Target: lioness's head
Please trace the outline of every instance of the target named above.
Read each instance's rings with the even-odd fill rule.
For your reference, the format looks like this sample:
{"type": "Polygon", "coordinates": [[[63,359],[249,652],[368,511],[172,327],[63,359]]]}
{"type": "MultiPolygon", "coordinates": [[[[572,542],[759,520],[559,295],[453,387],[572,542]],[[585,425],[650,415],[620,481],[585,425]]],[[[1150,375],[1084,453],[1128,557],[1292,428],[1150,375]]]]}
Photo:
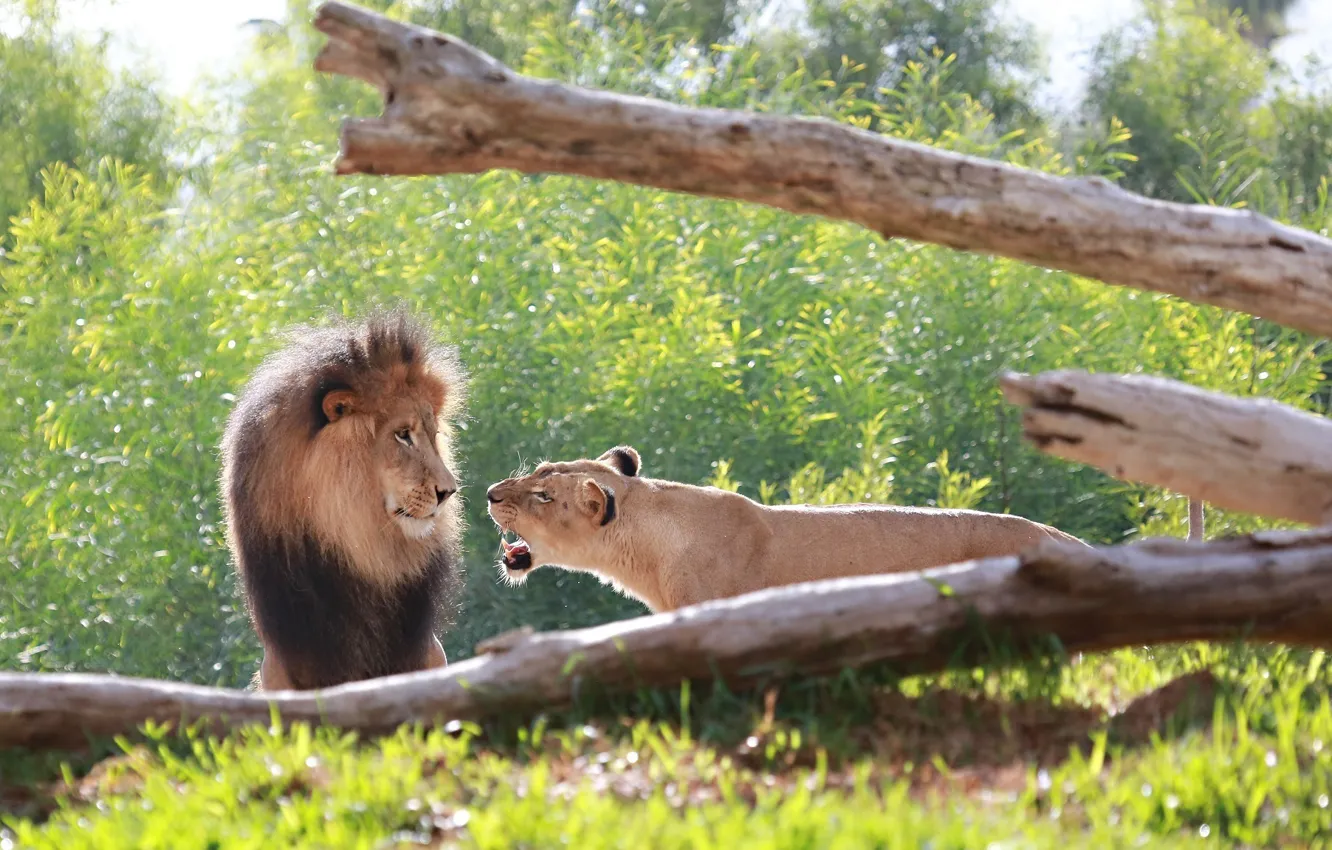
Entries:
{"type": "Polygon", "coordinates": [[[557,463],[541,463],[531,474],[505,480],[492,485],[487,492],[489,514],[501,530],[501,564],[508,579],[515,583],[522,583],[534,568],[546,565],[578,566],[594,560],[604,534],[617,517],[617,491],[622,495],[630,479],[638,477],[641,462],[639,454],[630,446],[617,446],[597,458],[557,463]],[[517,536],[514,542],[503,538],[508,532],[517,536]]]}

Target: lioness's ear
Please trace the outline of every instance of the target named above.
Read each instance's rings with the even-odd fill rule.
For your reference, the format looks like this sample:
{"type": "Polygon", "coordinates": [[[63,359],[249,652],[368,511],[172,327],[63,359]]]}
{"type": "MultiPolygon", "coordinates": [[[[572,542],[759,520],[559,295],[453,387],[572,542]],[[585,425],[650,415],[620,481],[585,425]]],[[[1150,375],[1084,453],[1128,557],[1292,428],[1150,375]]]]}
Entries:
{"type": "Polygon", "coordinates": [[[614,490],[608,487],[604,488],[595,481],[588,479],[583,486],[584,490],[582,504],[586,513],[590,518],[599,519],[599,525],[604,526],[616,518],[616,502],[614,490]]]}
{"type": "Polygon", "coordinates": [[[608,487],[604,490],[606,498],[604,509],[600,525],[604,526],[616,518],[617,512],[616,497],[613,489],[608,487]]]}
{"type": "Polygon", "coordinates": [[[609,450],[599,457],[598,461],[607,463],[618,470],[627,477],[637,476],[641,468],[641,458],[637,451],[630,446],[622,445],[609,450]]]}
{"type": "Polygon", "coordinates": [[[330,423],[336,422],[343,417],[356,412],[357,397],[352,390],[333,390],[325,395],[321,404],[322,411],[330,423]]]}

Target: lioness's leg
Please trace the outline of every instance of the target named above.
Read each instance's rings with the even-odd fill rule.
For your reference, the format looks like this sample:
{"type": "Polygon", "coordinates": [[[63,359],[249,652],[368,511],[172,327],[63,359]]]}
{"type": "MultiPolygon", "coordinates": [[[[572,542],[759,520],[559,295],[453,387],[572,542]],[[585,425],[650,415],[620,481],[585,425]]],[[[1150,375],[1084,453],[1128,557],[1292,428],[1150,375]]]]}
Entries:
{"type": "Polygon", "coordinates": [[[264,691],[288,690],[295,689],[285,668],[275,656],[266,650],[258,675],[257,690],[264,691]]]}
{"type": "Polygon", "coordinates": [[[446,655],[438,638],[432,635],[427,653],[426,666],[427,669],[441,668],[447,666],[447,660],[446,655]]]}

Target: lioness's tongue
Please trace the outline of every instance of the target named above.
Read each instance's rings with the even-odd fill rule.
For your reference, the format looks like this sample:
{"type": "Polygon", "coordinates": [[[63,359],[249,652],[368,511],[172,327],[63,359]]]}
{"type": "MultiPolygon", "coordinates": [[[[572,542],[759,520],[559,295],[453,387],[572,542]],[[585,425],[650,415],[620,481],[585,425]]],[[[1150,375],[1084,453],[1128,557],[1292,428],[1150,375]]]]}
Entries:
{"type": "Polygon", "coordinates": [[[518,536],[512,544],[501,536],[500,540],[505,564],[509,569],[522,570],[530,568],[531,564],[530,547],[526,541],[518,536]]]}
{"type": "Polygon", "coordinates": [[[504,563],[506,568],[512,571],[520,572],[530,569],[532,565],[532,558],[529,545],[520,538],[513,544],[505,544],[504,551],[504,563]]]}
{"type": "Polygon", "coordinates": [[[530,551],[528,544],[520,536],[512,544],[502,536],[500,540],[503,552],[507,556],[517,552],[523,552],[530,551]]]}

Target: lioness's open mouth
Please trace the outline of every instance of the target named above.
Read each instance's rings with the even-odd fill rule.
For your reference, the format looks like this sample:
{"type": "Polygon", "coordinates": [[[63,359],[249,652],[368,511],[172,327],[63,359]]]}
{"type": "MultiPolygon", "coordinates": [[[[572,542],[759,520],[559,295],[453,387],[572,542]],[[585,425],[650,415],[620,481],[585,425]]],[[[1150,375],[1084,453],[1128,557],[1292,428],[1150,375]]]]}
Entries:
{"type": "Polygon", "coordinates": [[[511,544],[502,534],[500,540],[502,551],[502,561],[505,568],[511,571],[522,572],[532,568],[532,556],[529,544],[519,536],[515,534],[515,540],[511,544]]]}

